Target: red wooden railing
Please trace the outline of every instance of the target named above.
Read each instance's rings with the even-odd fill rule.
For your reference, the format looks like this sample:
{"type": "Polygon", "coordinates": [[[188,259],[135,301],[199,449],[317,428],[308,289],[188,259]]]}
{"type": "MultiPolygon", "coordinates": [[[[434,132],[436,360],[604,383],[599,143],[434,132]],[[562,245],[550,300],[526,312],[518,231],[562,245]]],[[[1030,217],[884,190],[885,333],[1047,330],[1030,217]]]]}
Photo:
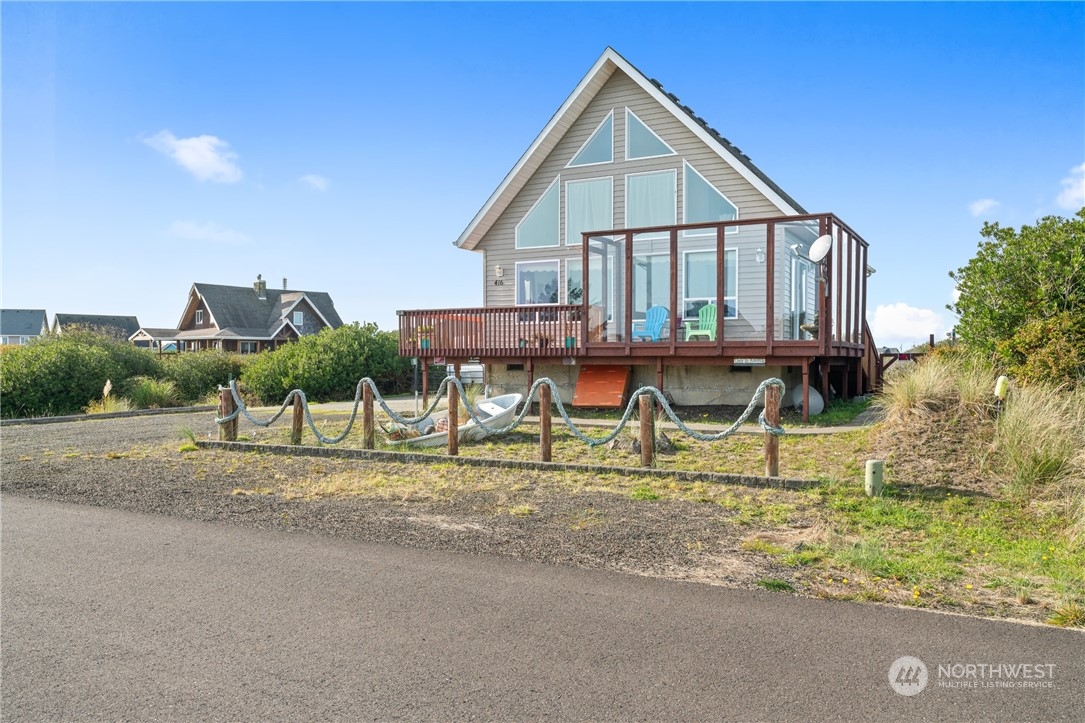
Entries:
{"type": "Polygon", "coordinates": [[[581,305],[535,305],[531,306],[399,311],[400,355],[433,357],[526,356],[555,357],[569,356],[582,346],[581,305]]]}

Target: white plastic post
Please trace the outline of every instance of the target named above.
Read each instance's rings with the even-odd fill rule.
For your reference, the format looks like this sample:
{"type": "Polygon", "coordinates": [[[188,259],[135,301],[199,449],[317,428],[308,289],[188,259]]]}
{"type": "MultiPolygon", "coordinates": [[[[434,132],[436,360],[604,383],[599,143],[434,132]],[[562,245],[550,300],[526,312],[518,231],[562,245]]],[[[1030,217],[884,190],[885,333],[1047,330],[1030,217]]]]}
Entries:
{"type": "Polygon", "coordinates": [[[866,463],[865,486],[865,492],[867,496],[872,497],[880,496],[883,488],[883,476],[884,462],[880,460],[868,460],[866,463]]]}

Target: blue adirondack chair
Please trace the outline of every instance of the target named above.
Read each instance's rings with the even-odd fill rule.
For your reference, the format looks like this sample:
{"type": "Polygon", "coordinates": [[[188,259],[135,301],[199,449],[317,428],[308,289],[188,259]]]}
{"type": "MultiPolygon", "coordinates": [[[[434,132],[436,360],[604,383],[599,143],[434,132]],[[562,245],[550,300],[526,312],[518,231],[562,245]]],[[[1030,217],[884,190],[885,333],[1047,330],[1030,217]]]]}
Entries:
{"type": "Polygon", "coordinates": [[[661,335],[669,317],[669,311],[666,307],[660,306],[653,306],[646,311],[645,320],[641,322],[634,322],[632,332],[632,339],[646,339],[650,341],[659,341],[661,335]]]}
{"type": "Polygon", "coordinates": [[[695,322],[691,321],[685,323],[685,340],[690,341],[690,340],[701,339],[712,341],[716,341],[717,315],[717,304],[707,304],[701,307],[698,313],[698,321],[695,322]]]}

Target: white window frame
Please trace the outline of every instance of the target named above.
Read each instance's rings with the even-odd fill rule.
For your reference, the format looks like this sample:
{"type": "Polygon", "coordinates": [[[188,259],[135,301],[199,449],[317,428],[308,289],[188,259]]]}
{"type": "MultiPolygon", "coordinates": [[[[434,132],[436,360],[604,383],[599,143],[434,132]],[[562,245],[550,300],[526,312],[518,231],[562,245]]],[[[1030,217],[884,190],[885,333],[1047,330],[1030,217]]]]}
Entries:
{"type": "Polygon", "coordinates": [[[614,162],[614,110],[612,109],[596,127],[586,140],[577,150],[572,156],[565,168],[581,168],[608,164],[614,162]],[[609,119],[611,123],[610,159],[606,161],[600,161],[589,163],[574,163],[575,159],[593,142],[609,119]]]}
{"type": "Polygon", "coordinates": [[[560,246],[561,242],[561,229],[560,220],[561,212],[560,175],[558,175],[539,196],[531,207],[516,225],[514,233],[514,244],[516,249],[526,249],[549,248],[560,246]],[[558,201],[558,213],[555,222],[555,243],[535,246],[520,246],[520,231],[523,224],[534,212],[546,196],[557,187],[558,201]]]}
{"type": "MultiPolygon", "coordinates": [[[[610,206],[609,211],[609,223],[612,227],[614,223],[614,205],[613,176],[602,176],[593,178],[569,180],[565,182],[565,245],[578,247],[582,245],[581,233],[571,234],[569,228],[571,215],[569,211],[569,187],[575,184],[596,183],[602,181],[607,181],[609,186],[608,197],[610,206]]],[[[612,229],[606,228],[604,229],[584,229],[584,231],[607,231],[612,229]]]]}
{"type": "Polygon", "coordinates": [[[295,310],[292,314],[292,320],[293,326],[298,327],[304,326],[305,320],[305,314],[303,310],[295,310]]]}
{"type": "Polygon", "coordinates": [[[655,175],[671,174],[674,197],[673,200],[673,215],[669,221],[648,226],[670,226],[677,225],[678,203],[677,170],[672,168],[660,170],[631,173],[625,175],[624,201],[625,217],[624,221],[626,228],[632,228],[629,219],[630,202],[629,201],[629,182],[631,178],[641,177],[655,175]]]}
{"type": "MultiPolygon", "coordinates": [[[[683,223],[702,223],[698,221],[692,221],[688,219],[688,204],[687,185],[685,181],[687,168],[695,174],[707,185],[714,190],[735,209],[735,222],[740,218],[740,208],[725,194],[721,191],[702,174],[688,161],[683,160],[683,186],[682,191],[683,223]]],[[[707,229],[692,229],[683,232],[683,238],[692,238],[715,235],[715,229],[705,228],[707,229]]],[[[725,233],[737,233],[739,229],[736,225],[725,229],[725,233]]]]}
{"type": "Polygon", "coordinates": [[[203,317],[204,313],[203,310],[197,309],[195,312],[195,321],[194,323],[198,325],[203,323],[203,317]]]}
{"type": "Polygon", "coordinates": [[[514,301],[516,306],[557,305],[561,301],[562,295],[560,287],[562,278],[561,270],[562,270],[561,260],[558,258],[545,259],[515,262],[514,275],[514,301]],[[546,264],[552,264],[557,268],[556,279],[559,287],[556,302],[537,302],[529,301],[521,302],[519,297],[520,287],[520,273],[521,267],[530,266],[540,266],[546,264]]]}
{"type": "MultiPolygon", "coordinates": [[[[723,300],[724,312],[723,319],[738,319],[738,313],[738,248],[724,248],[725,263],[721,270],[717,265],[717,273],[723,272],[725,285],[725,295],[723,300]],[[726,285],[726,261],[729,254],[734,254],[733,258],[735,270],[735,288],[733,294],[728,295],[726,285]],[[728,301],[733,302],[734,314],[729,316],[726,311],[728,301]]],[[[682,283],[682,297],[681,308],[684,321],[696,320],[697,317],[687,316],[685,312],[687,303],[691,301],[704,301],[719,304],[716,296],[708,297],[687,297],[688,289],[688,255],[693,254],[709,254],[716,255],[716,249],[710,249],[695,249],[683,251],[682,269],[683,278],[682,283]]]]}
{"type": "Polygon", "coordinates": [[[662,158],[677,155],[677,152],[665,141],[646,123],[638,116],[630,108],[626,107],[625,152],[625,158],[627,161],[634,160],[643,160],[655,158],[662,158]],[[669,149],[669,153],[658,154],[650,156],[638,156],[634,158],[630,154],[630,134],[629,130],[630,124],[629,119],[631,115],[634,118],[653,136],[664,146],[669,149]]]}
{"type": "Polygon", "coordinates": [[[253,354],[257,353],[258,347],[258,342],[254,341],[239,341],[239,354],[253,354]]]}

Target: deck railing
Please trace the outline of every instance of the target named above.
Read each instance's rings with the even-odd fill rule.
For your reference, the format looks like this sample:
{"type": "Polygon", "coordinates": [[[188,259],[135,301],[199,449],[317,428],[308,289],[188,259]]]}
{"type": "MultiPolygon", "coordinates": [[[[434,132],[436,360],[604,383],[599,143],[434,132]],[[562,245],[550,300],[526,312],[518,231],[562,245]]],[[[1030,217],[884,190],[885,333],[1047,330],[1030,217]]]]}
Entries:
{"type": "Polygon", "coordinates": [[[438,357],[523,356],[559,357],[572,355],[582,344],[581,305],[560,304],[554,305],[399,311],[400,354],[404,356],[438,357]]]}
{"type": "MultiPolygon", "coordinates": [[[[865,324],[868,268],[868,243],[833,214],[814,214],[700,224],[584,233],[580,253],[580,268],[593,269],[582,281],[582,297],[600,300],[595,304],[550,304],[399,311],[400,352],[401,356],[465,358],[509,358],[625,355],[812,356],[861,356],[871,340],[865,324]],[[717,313],[717,333],[686,342],[684,323],[697,314],[694,304],[714,303],[732,314],[717,313]],[[685,281],[690,254],[713,254],[718,263],[709,288],[702,282],[696,294],[685,281]],[[648,343],[639,339],[634,324],[644,317],[644,304],[667,306],[669,313],[665,328],[648,343]],[[806,257],[815,237],[831,235],[833,248],[820,264],[806,257]],[[643,279],[645,273],[657,273],[656,288],[643,279]],[[726,281],[728,269],[739,275],[737,282],[726,281]],[[653,271],[642,260],[659,259],[653,271]]],[[[567,280],[558,278],[559,286],[565,289],[567,280]]]]}

